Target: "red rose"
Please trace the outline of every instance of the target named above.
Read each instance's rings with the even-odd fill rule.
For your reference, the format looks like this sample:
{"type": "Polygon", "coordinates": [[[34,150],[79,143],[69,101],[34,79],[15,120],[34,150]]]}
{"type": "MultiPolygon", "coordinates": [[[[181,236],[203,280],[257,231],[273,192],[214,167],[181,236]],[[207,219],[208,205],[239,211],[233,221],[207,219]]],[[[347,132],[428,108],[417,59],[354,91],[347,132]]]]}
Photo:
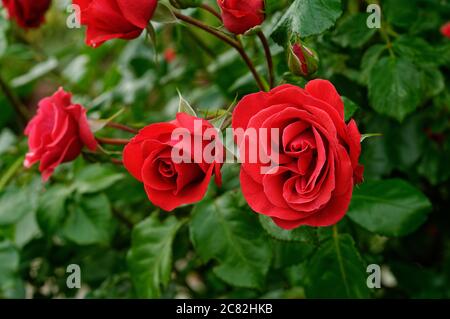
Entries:
{"type": "Polygon", "coordinates": [[[73,0],[73,4],[80,7],[80,20],[82,24],[87,26],[86,43],[92,47],[96,47],[109,40],[117,38],[124,39],[133,39],[138,37],[147,26],[155,11],[157,6],[157,0],[73,0]]]}
{"type": "Polygon", "coordinates": [[[448,38],[450,38],[450,22],[448,22],[442,26],[440,30],[443,35],[448,38]]]}
{"type": "Polygon", "coordinates": [[[216,138],[217,133],[211,124],[205,120],[182,113],[178,113],[175,120],[167,123],[158,123],[150,125],[140,131],[125,148],[123,153],[124,165],[133,176],[144,184],[148,197],[153,204],[167,211],[171,211],[184,204],[189,204],[200,201],[206,193],[212,175],[215,174],[216,183],[220,185],[221,181],[220,165],[217,160],[204,161],[202,154],[206,146],[210,144],[211,140],[202,140],[208,129],[213,130],[212,139],[216,138]],[[188,141],[182,148],[184,154],[190,161],[181,161],[173,156],[174,152],[178,154],[180,150],[180,139],[173,134],[177,132],[186,133],[188,141]],[[202,141],[197,144],[198,150],[194,144],[193,151],[186,150],[185,146],[191,147],[194,138],[198,138],[202,141]],[[202,157],[199,161],[193,159],[198,155],[202,157]]]}
{"type": "MultiPolygon", "coordinates": [[[[302,225],[319,226],[327,226],[337,223],[345,214],[349,205],[354,184],[362,180],[363,167],[358,164],[361,149],[359,129],[353,119],[347,126],[344,121],[344,106],[341,98],[331,83],[324,80],[315,80],[308,83],[305,89],[290,85],[282,85],[268,93],[262,92],[246,96],[238,104],[233,114],[233,128],[247,130],[253,127],[258,133],[258,141],[249,143],[259,145],[266,155],[270,152],[261,135],[264,129],[279,129],[279,138],[275,143],[280,144],[275,169],[264,174],[262,168],[266,165],[259,159],[251,164],[243,160],[240,177],[243,194],[252,209],[257,212],[271,217],[277,225],[285,229],[292,229],[302,225]]],[[[241,144],[241,154],[248,154],[248,142],[241,144]]],[[[266,142],[273,139],[266,137],[266,142]]]]}
{"type": "Polygon", "coordinates": [[[86,109],[80,105],[71,103],[71,95],[60,88],[53,96],[42,99],[39,103],[37,114],[28,124],[24,132],[28,137],[29,151],[26,155],[24,165],[29,168],[35,163],[40,161],[39,169],[42,174],[43,181],[47,181],[57,166],[62,163],[74,160],[81,152],[84,145],[93,151],[97,148],[97,143],[89,127],[86,115],[86,109]]]}
{"type": "Polygon", "coordinates": [[[177,54],[175,50],[172,48],[167,48],[164,52],[164,58],[167,63],[171,63],[177,58],[177,54]]]}
{"type": "Polygon", "coordinates": [[[52,0],[2,0],[3,4],[6,8],[8,12],[10,19],[14,19],[18,24],[20,26],[24,28],[35,28],[40,26],[44,21],[44,17],[46,12],[49,8],[52,0]]]}
{"type": "Polygon", "coordinates": [[[264,9],[264,0],[249,0],[245,1],[237,0],[218,0],[218,5],[220,6],[222,13],[222,17],[225,28],[229,31],[235,34],[243,34],[249,30],[263,23],[265,18],[264,9]]]}

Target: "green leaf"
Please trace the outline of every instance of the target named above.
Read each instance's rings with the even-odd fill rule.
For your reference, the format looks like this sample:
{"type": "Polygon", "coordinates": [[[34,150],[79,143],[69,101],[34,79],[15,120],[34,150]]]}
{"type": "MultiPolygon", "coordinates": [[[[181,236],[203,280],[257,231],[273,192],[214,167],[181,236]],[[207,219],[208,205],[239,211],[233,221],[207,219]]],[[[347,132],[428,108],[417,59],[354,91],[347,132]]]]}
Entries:
{"type": "Polygon", "coordinates": [[[174,23],[178,21],[171,9],[169,4],[164,3],[164,1],[159,1],[157,7],[157,8],[152,18],[152,21],[159,23],[165,24],[174,23]]]}
{"type": "Polygon", "coordinates": [[[366,139],[375,137],[379,137],[384,136],[380,133],[369,133],[367,134],[361,134],[360,143],[361,141],[361,143],[365,141],[366,139]]]}
{"type": "Polygon", "coordinates": [[[290,34],[291,35],[302,37],[306,37],[319,34],[332,27],[335,23],[337,19],[341,16],[342,12],[341,0],[295,0],[288,9],[272,32],[272,37],[274,41],[281,45],[285,45],[289,39],[290,34]]]}
{"type": "Polygon", "coordinates": [[[372,106],[378,113],[386,115],[401,121],[409,114],[413,112],[420,103],[422,98],[421,94],[422,90],[420,85],[421,77],[420,73],[412,63],[407,60],[401,58],[385,57],[378,62],[373,68],[370,74],[368,87],[369,91],[369,96],[372,106]]]}
{"type": "Polygon", "coordinates": [[[84,196],[78,199],[73,205],[69,205],[69,214],[66,220],[65,220],[62,232],[65,237],[79,245],[104,244],[108,242],[111,236],[112,222],[111,208],[107,196],[102,194],[91,196],[84,196]]]}
{"type": "Polygon", "coordinates": [[[285,268],[290,266],[297,265],[303,262],[313,253],[317,246],[308,243],[302,242],[292,242],[280,241],[273,238],[272,244],[274,256],[273,257],[273,266],[277,269],[285,268]]]}
{"type": "Polygon", "coordinates": [[[76,175],[75,182],[75,186],[77,190],[81,193],[95,193],[104,190],[108,188],[120,180],[124,178],[124,174],[117,173],[110,167],[104,164],[95,164],[87,166],[83,169],[76,175]]]}
{"type": "Polygon", "coordinates": [[[40,179],[35,179],[32,183],[20,188],[14,187],[8,189],[0,195],[0,225],[9,225],[18,221],[27,214],[32,212],[34,213],[37,207],[37,195],[42,185],[40,179]]]}
{"type": "Polygon", "coordinates": [[[442,92],[445,88],[445,79],[443,75],[440,70],[436,67],[427,67],[422,70],[422,82],[423,93],[425,97],[430,98],[436,96],[442,92]]]}
{"type": "Polygon", "coordinates": [[[379,60],[383,52],[387,49],[385,44],[378,44],[370,47],[364,54],[361,63],[361,67],[360,82],[366,85],[368,84],[370,74],[372,70],[375,65],[379,60]]]}
{"type": "Polygon", "coordinates": [[[314,255],[306,264],[305,271],[305,288],[306,296],[310,298],[369,298],[369,290],[366,284],[367,277],[366,268],[355,246],[353,239],[348,235],[339,235],[335,232],[332,238],[323,243],[314,255]]]}
{"type": "Polygon", "coordinates": [[[293,230],[285,230],[279,227],[274,223],[270,217],[263,215],[259,215],[259,220],[263,228],[269,236],[278,240],[292,242],[300,242],[312,244],[315,244],[317,240],[317,235],[316,228],[305,226],[300,227],[293,230]]]}
{"type": "Polygon", "coordinates": [[[0,225],[9,225],[14,223],[17,221],[31,210],[34,209],[28,199],[27,193],[19,189],[13,188],[6,191],[1,195],[0,200],[0,225]]]}
{"type": "Polygon", "coordinates": [[[427,198],[419,190],[402,180],[398,179],[390,179],[392,180],[374,181],[367,181],[354,189],[353,195],[350,207],[347,215],[353,221],[364,228],[370,231],[381,235],[390,236],[404,236],[413,232],[424,223],[431,208],[431,204],[427,198]]]}
{"type": "Polygon", "coordinates": [[[194,207],[190,228],[192,241],[196,251],[205,262],[214,258],[219,264],[213,268],[214,273],[224,281],[239,287],[256,288],[261,287],[265,280],[271,261],[271,249],[268,241],[258,222],[257,218],[250,210],[239,193],[229,192],[214,200],[205,200],[194,207]]]}
{"type": "Polygon", "coordinates": [[[20,259],[19,253],[15,247],[8,241],[0,242],[0,298],[25,298],[25,293],[24,286],[17,273],[19,267],[19,263],[20,259]]]}
{"type": "Polygon", "coordinates": [[[418,16],[418,7],[419,5],[416,0],[384,0],[382,4],[382,9],[389,23],[393,24],[393,25],[406,28],[410,26],[417,20],[418,16]]]}
{"type": "Polygon", "coordinates": [[[345,121],[349,121],[353,116],[360,108],[358,105],[348,98],[346,97],[342,97],[344,104],[345,121]]]}
{"type": "Polygon", "coordinates": [[[367,27],[367,21],[368,15],[364,13],[360,13],[346,17],[344,21],[338,26],[333,35],[333,40],[344,48],[348,47],[353,48],[357,48],[362,46],[370,40],[372,36],[376,33],[377,29],[373,28],[372,29],[367,27]]]}
{"type": "Polygon", "coordinates": [[[15,227],[14,238],[14,242],[17,247],[22,248],[34,238],[38,238],[41,234],[36,218],[36,213],[34,209],[24,216],[16,223],[15,227]]]}
{"type": "Polygon", "coordinates": [[[143,298],[156,298],[161,296],[161,287],[167,285],[169,281],[172,268],[172,245],[178,229],[184,224],[172,216],[161,222],[158,220],[156,215],[146,219],[134,227],[132,235],[132,245],[127,257],[130,272],[138,297],[143,298]]]}
{"type": "Polygon", "coordinates": [[[67,187],[63,185],[55,185],[50,188],[43,193],[39,199],[39,203],[37,213],[37,220],[40,227],[44,232],[48,234],[52,234],[56,232],[62,224],[64,219],[66,215],[66,200],[70,197],[72,193],[72,189],[67,187]]]}
{"type": "Polygon", "coordinates": [[[27,73],[16,78],[12,80],[11,85],[15,88],[23,86],[29,83],[42,77],[48,73],[54,70],[58,67],[58,59],[52,57],[47,60],[36,65],[32,68],[27,73]]]}
{"type": "Polygon", "coordinates": [[[441,59],[440,60],[440,55],[428,42],[421,38],[409,36],[402,36],[393,41],[393,49],[396,54],[403,58],[407,58],[416,64],[420,67],[437,65],[441,59]]]}
{"type": "Polygon", "coordinates": [[[182,95],[178,90],[179,98],[179,105],[178,112],[181,113],[185,113],[192,116],[197,117],[197,113],[196,112],[189,103],[182,95]]]}

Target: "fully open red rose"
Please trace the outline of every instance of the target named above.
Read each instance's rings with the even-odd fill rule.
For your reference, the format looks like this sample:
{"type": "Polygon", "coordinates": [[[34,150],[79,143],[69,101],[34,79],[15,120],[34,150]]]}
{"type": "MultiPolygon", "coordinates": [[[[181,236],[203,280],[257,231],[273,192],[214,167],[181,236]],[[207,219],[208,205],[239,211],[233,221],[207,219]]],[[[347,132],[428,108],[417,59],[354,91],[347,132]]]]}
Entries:
{"type": "Polygon", "coordinates": [[[147,26],[154,13],[157,6],[157,0],[73,0],[73,4],[80,6],[80,20],[82,24],[87,26],[86,43],[92,47],[96,47],[109,40],[117,38],[124,39],[133,39],[139,36],[147,26]]]}
{"type": "Polygon", "coordinates": [[[10,19],[14,19],[18,24],[20,26],[24,28],[35,28],[40,26],[44,21],[44,17],[51,4],[51,0],[2,0],[3,4],[7,10],[9,15],[10,19]]]}
{"type": "Polygon", "coordinates": [[[443,35],[448,38],[450,38],[450,22],[448,22],[442,26],[440,30],[442,34],[443,35]]]}
{"type": "Polygon", "coordinates": [[[217,137],[212,125],[205,120],[182,113],[178,113],[175,120],[167,123],[158,123],[150,125],[140,131],[138,135],[125,147],[123,155],[124,165],[133,176],[144,184],[148,197],[153,204],[167,211],[171,211],[184,204],[189,204],[200,201],[206,193],[212,175],[215,174],[216,184],[221,185],[221,175],[220,171],[221,165],[218,161],[204,161],[202,157],[198,162],[194,158],[202,153],[207,145],[217,137]],[[180,140],[173,135],[176,130],[188,133],[184,140],[188,145],[179,146],[180,140]],[[190,161],[180,161],[174,158],[173,152],[178,153],[180,149],[184,149],[184,154],[190,161]],[[213,138],[202,140],[207,129],[214,131],[213,138]],[[196,144],[198,148],[194,145],[195,135],[201,142],[196,144]]]}
{"type": "MultiPolygon", "coordinates": [[[[271,217],[277,225],[285,229],[292,229],[302,225],[319,226],[327,226],[337,223],[345,214],[349,206],[354,183],[362,181],[363,167],[358,164],[361,148],[359,131],[353,119],[347,126],[344,120],[344,106],[341,98],[331,83],[324,80],[315,80],[308,83],[305,89],[290,85],[280,86],[268,93],[258,93],[246,96],[238,104],[233,114],[233,129],[246,129],[253,128],[260,132],[265,131],[259,129],[279,129],[279,140],[274,142],[280,145],[275,169],[263,174],[261,168],[266,165],[259,160],[255,163],[243,162],[240,176],[243,193],[248,203],[254,211],[271,217]]],[[[248,149],[248,141],[241,144],[241,154],[248,149]]],[[[249,145],[264,144],[264,139],[261,138],[249,145]]],[[[271,148],[261,145],[261,149],[269,155],[271,148]]]]}
{"type": "Polygon", "coordinates": [[[41,171],[43,180],[46,181],[51,175],[56,167],[61,163],[74,160],[81,152],[83,146],[87,146],[91,150],[95,150],[98,145],[89,127],[86,115],[86,109],[80,105],[71,103],[71,95],[60,88],[53,96],[42,99],[39,103],[37,114],[28,124],[24,132],[28,137],[29,151],[26,155],[24,166],[29,167],[40,160],[39,170],[41,171]]]}
{"type": "Polygon", "coordinates": [[[229,31],[235,34],[242,34],[256,26],[262,24],[265,18],[264,9],[264,0],[248,0],[244,1],[240,0],[218,0],[218,5],[220,6],[222,13],[222,17],[225,28],[229,31]]]}

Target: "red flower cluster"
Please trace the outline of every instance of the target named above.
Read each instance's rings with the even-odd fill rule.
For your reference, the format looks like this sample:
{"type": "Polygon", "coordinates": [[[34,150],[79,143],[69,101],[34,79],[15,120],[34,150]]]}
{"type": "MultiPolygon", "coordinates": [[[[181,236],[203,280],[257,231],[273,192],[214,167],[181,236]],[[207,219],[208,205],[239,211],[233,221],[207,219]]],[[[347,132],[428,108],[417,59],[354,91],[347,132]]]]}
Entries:
{"type": "MultiPolygon", "coordinates": [[[[303,88],[290,85],[282,85],[268,92],[261,92],[245,96],[237,105],[232,115],[232,126],[242,163],[240,177],[243,194],[251,208],[256,212],[271,217],[277,225],[285,229],[292,229],[302,225],[327,226],[337,223],[345,214],[350,203],[354,184],[362,182],[363,168],[359,163],[361,148],[361,136],[354,121],[345,124],[343,101],[333,85],[326,80],[312,80],[303,88]],[[259,156],[252,161],[246,158],[252,151],[248,148],[256,148],[259,156]],[[240,139],[235,131],[244,132],[240,139]]],[[[174,121],[152,124],[141,130],[126,146],[123,152],[124,166],[136,179],[143,183],[148,197],[153,204],[169,212],[182,205],[198,202],[204,197],[213,176],[217,185],[221,185],[221,169],[224,158],[224,148],[218,132],[207,120],[179,112],[174,121]],[[212,155],[207,160],[202,156],[208,153],[212,155]]],[[[28,125],[24,133],[29,137],[29,149],[24,165],[28,167],[39,161],[43,179],[47,180],[59,164],[73,160],[79,155],[84,146],[93,151],[97,149],[97,142],[89,127],[85,109],[80,105],[71,103],[71,95],[61,89],[52,96],[40,101],[37,114],[28,125]]],[[[80,6],[80,22],[87,26],[86,43],[95,47],[113,38],[130,39],[137,37],[147,26],[157,7],[157,0],[73,0],[73,4],[80,6]]],[[[241,34],[262,23],[264,17],[264,0],[218,0],[224,25],[230,32],[241,34]]],[[[24,25],[38,25],[50,1],[20,1],[2,0],[8,6],[11,16],[33,16],[24,25]],[[39,17],[30,14],[31,3],[39,7],[39,17]],[[26,3],[30,7],[17,7],[26,3]]],[[[317,66],[313,51],[294,45],[289,66],[301,73],[312,73],[317,66]]],[[[174,50],[166,49],[165,58],[169,63],[177,56],[174,50]]],[[[103,143],[106,139],[98,139],[103,143]]]]}
{"type": "MultiPolygon", "coordinates": [[[[249,141],[249,134],[238,142],[242,154],[249,154],[249,147],[256,147],[266,153],[253,162],[243,158],[240,177],[243,194],[251,208],[256,212],[269,216],[282,228],[291,229],[302,225],[327,226],[338,222],[346,214],[352,195],[353,185],[362,181],[363,167],[358,163],[361,150],[360,134],[353,119],[347,125],[344,120],[344,106],[341,98],[331,83],[324,80],[315,80],[308,83],[305,89],[290,85],[282,85],[269,92],[261,92],[245,96],[238,104],[233,114],[232,125],[234,130],[262,132],[266,130],[276,129],[281,133],[275,142],[279,144],[276,160],[267,170],[262,170],[269,165],[262,158],[274,158],[270,147],[257,135],[255,140],[249,141]]],[[[137,179],[143,183],[150,201],[155,205],[165,210],[170,211],[182,205],[198,202],[203,198],[213,175],[217,184],[221,185],[221,160],[213,161],[196,160],[197,153],[203,153],[209,144],[203,138],[213,127],[208,121],[180,112],[174,121],[149,125],[130,141],[123,151],[124,166],[137,179]],[[189,161],[175,161],[174,152],[180,152],[180,143],[190,144],[187,153],[181,156],[189,161]],[[181,141],[174,132],[182,128],[189,137],[188,142],[181,141]],[[200,149],[190,148],[197,136],[201,144],[200,149]],[[195,127],[200,121],[200,129],[195,127]]],[[[38,114],[29,122],[25,132],[29,137],[30,150],[26,157],[25,166],[29,167],[39,160],[44,181],[48,179],[56,167],[61,163],[73,160],[79,155],[83,145],[94,151],[97,144],[89,128],[85,110],[82,106],[71,103],[71,96],[61,89],[51,97],[43,99],[39,104],[38,114]]],[[[223,147],[217,135],[208,133],[211,140],[223,147]]]]}

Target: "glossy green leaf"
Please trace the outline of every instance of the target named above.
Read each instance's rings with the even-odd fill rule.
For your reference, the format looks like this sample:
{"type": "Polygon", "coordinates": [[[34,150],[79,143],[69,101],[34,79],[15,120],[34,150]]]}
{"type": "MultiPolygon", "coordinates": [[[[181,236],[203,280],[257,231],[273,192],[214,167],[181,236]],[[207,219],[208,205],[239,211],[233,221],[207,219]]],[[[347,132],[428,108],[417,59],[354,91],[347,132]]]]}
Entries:
{"type": "Polygon", "coordinates": [[[351,205],[347,214],[351,220],[370,231],[379,234],[387,236],[403,236],[411,233],[424,223],[431,209],[431,205],[428,199],[420,191],[403,180],[397,179],[377,181],[369,181],[365,182],[354,189],[351,205]]]}
{"type": "Polygon", "coordinates": [[[66,200],[70,197],[72,193],[72,189],[68,187],[61,185],[55,185],[42,193],[39,199],[39,203],[37,213],[37,220],[40,227],[45,233],[52,234],[56,232],[62,224],[63,221],[66,215],[66,200]]]}
{"type": "Polygon", "coordinates": [[[342,97],[344,104],[345,121],[349,121],[357,111],[358,111],[360,107],[355,103],[353,101],[346,97],[342,97]]]}
{"type": "Polygon", "coordinates": [[[258,215],[261,225],[268,235],[278,240],[292,242],[302,242],[311,244],[315,244],[317,241],[317,237],[316,228],[306,226],[302,226],[293,230],[286,230],[279,227],[274,223],[270,217],[263,215],[258,215]]]}
{"type": "Polygon", "coordinates": [[[362,58],[361,65],[361,70],[360,79],[359,81],[364,84],[367,85],[369,78],[372,69],[379,60],[383,52],[387,50],[387,49],[386,45],[382,44],[378,44],[371,46],[364,54],[362,58]]]}
{"type": "Polygon", "coordinates": [[[421,79],[420,73],[412,63],[405,59],[390,57],[385,57],[376,64],[371,71],[368,84],[370,102],[372,106],[378,113],[386,115],[401,121],[409,114],[413,112],[419,105],[422,99],[421,79]]]}
{"type": "Polygon", "coordinates": [[[192,241],[196,251],[204,261],[215,260],[217,264],[214,268],[214,273],[228,283],[241,287],[255,288],[261,287],[265,280],[271,260],[271,247],[263,230],[259,225],[257,217],[250,210],[239,193],[229,192],[214,200],[206,200],[196,205],[194,209],[190,227],[192,241]]]}
{"type": "Polygon", "coordinates": [[[93,164],[95,165],[90,165],[78,172],[75,178],[75,186],[77,190],[81,193],[95,193],[104,190],[108,188],[120,180],[124,178],[124,174],[115,172],[111,167],[104,164],[93,164]]]}
{"type": "Polygon", "coordinates": [[[367,278],[366,267],[359,254],[355,246],[353,239],[348,235],[339,235],[334,233],[332,237],[322,244],[310,260],[306,263],[305,270],[305,290],[307,298],[368,298],[370,293],[366,283],[367,278]]]}
{"type": "Polygon", "coordinates": [[[377,29],[367,27],[367,21],[368,15],[363,13],[359,13],[354,15],[346,17],[345,19],[336,29],[333,36],[333,40],[337,43],[343,47],[357,48],[362,46],[370,40],[373,35],[377,32],[377,29]]]}
{"type": "Polygon", "coordinates": [[[84,196],[78,199],[74,205],[69,205],[69,211],[62,230],[63,235],[68,239],[80,245],[87,245],[100,243],[103,244],[107,244],[111,236],[112,224],[112,220],[111,207],[107,196],[102,194],[91,196],[84,196]]]}
{"type": "Polygon", "coordinates": [[[421,38],[417,37],[405,36],[401,36],[393,42],[393,49],[396,54],[403,58],[407,58],[418,65],[422,67],[426,66],[435,65],[439,63],[440,59],[440,55],[428,42],[421,38]]]}
{"type": "Polygon", "coordinates": [[[129,269],[137,295],[141,298],[155,298],[160,297],[162,287],[166,286],[169,281],[172,268],[172,246],[176,233],[183,223],[179,221],[173,216],[168,218],[162,222],[158,220],[155,215],[146,219],[134,227],[132,235],[132,245],[127,257],[128,261],[129,269]]]}
{"type": "Polygon", "coordinates": [[[342,9],[341,0],[295,0],[275,27],[272,33],[272,37],[278,44],[283,45],[287,43],[289,35],[296,35],[302,37],[306,37],[319,34],[332,27],[335,23],[342,13],[342,9]]]}

